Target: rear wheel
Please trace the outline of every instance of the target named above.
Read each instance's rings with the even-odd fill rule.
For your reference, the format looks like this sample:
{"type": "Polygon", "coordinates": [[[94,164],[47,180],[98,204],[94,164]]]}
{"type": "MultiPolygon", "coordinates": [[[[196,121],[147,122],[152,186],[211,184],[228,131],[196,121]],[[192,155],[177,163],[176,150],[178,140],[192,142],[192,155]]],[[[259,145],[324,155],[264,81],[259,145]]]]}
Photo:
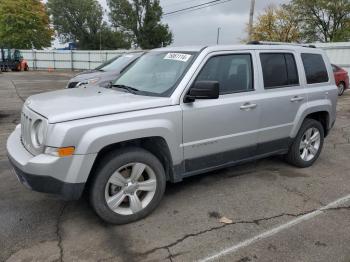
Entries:
{"type": "Polygon", "coordinates": [[[164,169],[162,165],[158,159],[148,151],[137,148],[129,148],[116,151],[105,158],[100,165],[95,175],[90,191],[90,201],[95,211],[101,218],[107,222],[115,224],[123,224],[133,222],[146,216],[154,210],[161,200],[165,190],[166,180],[164,169]]]}
{"type": "Polygon", "coordinates": [[[345,84],[342,82],[341,81],[338,85],[338,95],[341,96],[342,96],[345,90],[345,84]]]}
{"type": "Polygon", "coordinates": [[[302,125],[297,136],[294,141],[286,157],[287,162],[295,166],[303,168],[311,166],[318,158],[321,152],[323,146],[324,138],[324,131],[323,127],[320,122],[313,119],[306,119],[302,125]]]}

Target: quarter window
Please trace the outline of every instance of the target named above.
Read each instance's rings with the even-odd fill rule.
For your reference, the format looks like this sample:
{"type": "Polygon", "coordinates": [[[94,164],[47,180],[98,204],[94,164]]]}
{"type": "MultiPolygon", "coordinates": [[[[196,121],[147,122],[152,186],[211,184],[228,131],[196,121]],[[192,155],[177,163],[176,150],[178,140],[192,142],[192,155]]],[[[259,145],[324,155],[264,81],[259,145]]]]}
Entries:
{"type": "Polygon", "coordinates": [[[296,64],[295,59],[293,54],[283,53],[261,53],[260,58],[263,72],[264,84],[265,88],[268,89],[278,88],[299,85],[299,78],[296,64]]]}
{"type": "Polygon", "coordinates": [[[253,90],[253,76],[252,59],[250,54],[234,54],[232,55],[222,55],[213,57],[209,59],[202,69],[197,78],[196,81],[218,81],[220,88],[220,94],[226,94],[242,92],[251,91],[253,90]]]}
{"type": "Polygon", "coordinates": [[[309,84],[313,84],[318,83],[328,82],[329,80],[327,69],[324,61],[322,55],[318,54],[307,54],[305,53],[301,55],[304,66],[306,76],[308,85],[309,84]]]}

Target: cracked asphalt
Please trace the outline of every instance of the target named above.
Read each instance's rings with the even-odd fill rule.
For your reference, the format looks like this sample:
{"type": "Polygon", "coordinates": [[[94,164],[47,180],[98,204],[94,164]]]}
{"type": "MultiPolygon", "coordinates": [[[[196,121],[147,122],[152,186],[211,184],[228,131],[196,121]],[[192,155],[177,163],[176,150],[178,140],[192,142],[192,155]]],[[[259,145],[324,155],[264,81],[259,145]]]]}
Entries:
{"type": "MultiPolygon", "coordinates": [[[[20,111],[23,101],[31,94],[63,88],[73,73],[67,72],[28,72],[14,73],[0,73],[0,261],[194,261],[204,259],[245,241],[310,214],[334,201],[350,194],[350,91],[339,99],[337,121],[334,129],[326,140],[323,152],[315,165],[307,169],[300,169],[287,165],[278,157],[269,158],[233,168],[229,168],[187,179],[177,184],[168,184],[165,196],[159,207],[147,218],[131,224],[120,226],[114,226],[104,223],[92,212],[86,199],[70,202],[64,202],[54,196],[30,191],[18,182],[7,160],[5,146],[7,137],[19,121],[20,111]],[[218,221],[224,216],[232,220],[232,224],[223,224],[218,221]]],[[[340,205],[323,211],[318,215],[258,240],[217,258],[216,260],[244,262],[255,261],[350,261],[350,201],[345,201],[340,205]]]]}

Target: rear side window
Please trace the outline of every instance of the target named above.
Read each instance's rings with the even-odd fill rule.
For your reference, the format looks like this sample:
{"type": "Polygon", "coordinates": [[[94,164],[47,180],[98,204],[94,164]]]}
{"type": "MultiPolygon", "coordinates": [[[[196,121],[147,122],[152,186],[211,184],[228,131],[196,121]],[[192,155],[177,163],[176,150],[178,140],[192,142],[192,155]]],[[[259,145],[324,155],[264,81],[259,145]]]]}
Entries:
{"type": "Polygon", "coordinates": [[[260,53],[260,58],[262,66],[264,82],[265,89],[269,89],[285,87],[299,85],[299,78],[296,64],[295,59],[293,54],[285,53],[260,53]]]}
{"type": "Polygon", "coordinates": [[[328,74],[325,63],[321,54],[307,54],[305,53],[301,55],[304,66],[306,76],[308,85],[309,84],[313,84],[318,83],[328,82],[329,80],[328,74]]]}

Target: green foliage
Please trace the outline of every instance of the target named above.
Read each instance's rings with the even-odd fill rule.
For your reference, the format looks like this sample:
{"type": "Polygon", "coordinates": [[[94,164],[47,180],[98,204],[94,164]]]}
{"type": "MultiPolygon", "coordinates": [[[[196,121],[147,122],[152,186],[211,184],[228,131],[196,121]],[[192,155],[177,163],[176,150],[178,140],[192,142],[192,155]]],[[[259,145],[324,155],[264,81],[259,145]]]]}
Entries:
{"type": "Polygon", "coordinates": [[[298,21],[293,14],[293,10],[288,6],[280,6],[278,7],[271,5],[265,9],[263,13],[258,16],[253,26],[252,39],[262,41],[290,42],[298,42],[301,40],[301,36],[299,28],[298,21]]]}
{"type": "Polygon", "coordinates": [[[324,42],[345,41],[349,41],[350,37],[350,1],[348,0],[292,0],[291,4],[287,6],[293,9],[295,15],[299,21],[302,37],[305,42],[313,42],[317,41],[324,42]]]}
{"type": "Polygon", "coordinates": [[[46,47],[51,46],[51,43],[53,32],[49,25],[49,19],[44,4],[39,0],[0,0],[0,45],[7,47],[21,49],[29,49],[34,48],[39,49],[46,47]]]}
{"type": "Polygon", "coordinates": [[[63,42],[72,41],[76,42],[79,49],[100,49],[100,43],[102,49],[107,49],[130,48],[130,42],[126,36],[123,33],[114,31],[108,27],[108,26],[103,20],[103,11],[101,5],[95,0],[66,0],[63,5],[62,0],[48,0],[47,5],[56,31],[63,42]]]}
{"type": "Polygon", "coordinates": [[[111,11],[109,15],[113,25],[116,29],[128,34],[136,45],[144,49],[150,49],[168,45],[172,43],[173,37],[168,26],[161,23],[160,22],[162,15],[162,9],[159,3],[159,0],[108,0],[108,4],[111,11]]]}

